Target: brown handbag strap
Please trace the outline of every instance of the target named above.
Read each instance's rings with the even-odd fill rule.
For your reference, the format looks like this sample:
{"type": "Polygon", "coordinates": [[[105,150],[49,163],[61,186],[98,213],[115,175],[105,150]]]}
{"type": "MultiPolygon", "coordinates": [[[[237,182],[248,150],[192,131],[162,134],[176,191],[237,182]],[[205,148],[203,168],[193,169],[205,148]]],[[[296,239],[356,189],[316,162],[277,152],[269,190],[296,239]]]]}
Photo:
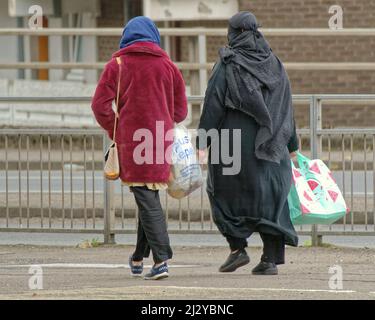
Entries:
{"type": "Polygon", "coordinates": [[[117,128],[118,124],[119,116],[119,104],[120,90],[121,76],[122,66],[122,62],[120,57],[117,57],[116,59],[117,63],[119,66],[119,75],[118,79],[117,92],[115,106],[116,106],[115,111],[115,120],[113,136],[113,141],[115,141],[117,128]]]}

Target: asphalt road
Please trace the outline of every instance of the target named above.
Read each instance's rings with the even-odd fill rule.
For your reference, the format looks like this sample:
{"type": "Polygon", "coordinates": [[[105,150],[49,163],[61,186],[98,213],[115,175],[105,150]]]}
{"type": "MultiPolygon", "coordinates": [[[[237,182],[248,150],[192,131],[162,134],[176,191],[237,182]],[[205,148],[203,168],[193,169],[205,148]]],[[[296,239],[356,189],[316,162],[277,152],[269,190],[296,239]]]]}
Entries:
{"type": "MultiPolygon", "coordinates": [[[[41,177],[41,173],[37,171],[30,171],[29,176],[29,189],[31,193],[36,192],[40,192],[42,179],[42,185],[44,191],[48,190],[50,185],[52,193],[60,193],[62,190],[62,175],[61,171],[51,171],[51,174],[47,171],[42,171],[42,178],[41,177]]],[[[353,187],[354,194],[360,195],[365,193],[365,191],[369,194],[373,194],[373,174],[371,171],[366,173],[363,171],[353,171],[353,178],[349,172],[345,172],[345,186],[348,193],[351,189],[351,184],[353,187]],[[367,190],[365,187],[365,176],[366,178],[367,190]],[[353,179],[353,185],[350,183],[353,179]]],[[[70,172],[65,170],[64,175],[64,191],[69,193],[71,189],[76,193],[83,193],[85,189],[85,177],[83,171],[73,171],[71,175],[70,172]]],[[[18,192],[20,187],[24,192],[27,188],[27,171],[20,171],[20,180],[18,171],[8,171],[8,192],[18,192]],[[21,186],[19,183],[21,180],[21,186]]],[[[93,179],[92,172],[88,171],[86,174],[86,192],[92,192],[93,186],[93,181],[96,192],[103,192],[103,175],[102,171],[96,171],[93,179]]],[[[340,188],[343,189],[343,171],[334,171],[333,174],[340,188]]],[[[0,171],[0,193],[4,193],[6,190],[5,178],[6,178],[4,171],[0,171]]],[[[117,181],[115,184],[115,191],[117,194],[121,193],[121,184],[117,181]]],[[[124,188],[124,192],[127,192],[127,188],[124,188]]]]}

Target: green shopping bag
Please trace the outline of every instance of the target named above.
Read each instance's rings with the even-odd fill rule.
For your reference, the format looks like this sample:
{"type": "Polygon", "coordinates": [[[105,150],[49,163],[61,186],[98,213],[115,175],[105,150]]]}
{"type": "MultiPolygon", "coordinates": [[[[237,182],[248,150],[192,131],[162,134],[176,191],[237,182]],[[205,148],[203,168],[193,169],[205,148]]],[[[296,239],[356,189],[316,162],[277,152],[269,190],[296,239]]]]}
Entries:
{"type": "Polygon", "coordinates": [[[292,223],[295,225],[308,224],[331,224],[344,217],[349,210],[346,204],[343,196],[328,167],[320,159],[312,160],[297,152],[297,160],[299,168],[296,168],[292,161],[292,175],[293,173],[292,186],[288,198],[289,205],[292,223]]]}

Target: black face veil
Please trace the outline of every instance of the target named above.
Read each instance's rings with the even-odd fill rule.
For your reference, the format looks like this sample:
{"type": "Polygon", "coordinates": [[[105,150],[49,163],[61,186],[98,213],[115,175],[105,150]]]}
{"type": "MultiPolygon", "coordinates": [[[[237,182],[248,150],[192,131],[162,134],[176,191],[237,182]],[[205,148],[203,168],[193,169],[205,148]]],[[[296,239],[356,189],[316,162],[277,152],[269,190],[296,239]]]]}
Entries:
{"type": "Polygon", "coordinates": [[[254,32],[258,30],[258,25],[256,17],[250,12],[240,12],[234,16],[229,20],[228,33],[228,40],[229,44],[232,41],[240,34],[244,31],[254,31],[254,32]]]}

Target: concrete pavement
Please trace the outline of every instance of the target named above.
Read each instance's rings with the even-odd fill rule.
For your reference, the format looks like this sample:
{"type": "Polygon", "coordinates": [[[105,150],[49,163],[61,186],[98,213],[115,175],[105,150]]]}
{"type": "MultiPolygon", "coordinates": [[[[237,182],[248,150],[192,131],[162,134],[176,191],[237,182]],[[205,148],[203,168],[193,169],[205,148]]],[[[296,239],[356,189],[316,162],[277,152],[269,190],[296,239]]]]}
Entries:
{"type": "MultiPolygon", "coordinates": [[[[246,266],[231,274],[221,274],[217,270],[228,254],[227,247],[175,247],[175,256],[171,262],[170,278],[157,282],[150,282],[130,277],[126,263],[128,255],[132,252],[133,246],[117,246],[82,249],[72,247],[0,246],[0,299],[187,299],[351,299],[375,299],[375,249],[339,248],[308,248],[304,247],[287,249],[287,264],[280,267],[278,276],[264,277],[251,275],[251,269],[260,260],[261,248],[251,246],[248,250],[252,260],[250,265],[246,266]],[[43,273],[43,290],[33,291],[29,290],[30,270],[31,265],[41,265],[43,273]],[[342,289],[329,287],[329,281],[333,274],[328,271],[334,266],[342,268],[342,289]]],[[[151,260],[145,262],[150,267],[151,260]]]]}

